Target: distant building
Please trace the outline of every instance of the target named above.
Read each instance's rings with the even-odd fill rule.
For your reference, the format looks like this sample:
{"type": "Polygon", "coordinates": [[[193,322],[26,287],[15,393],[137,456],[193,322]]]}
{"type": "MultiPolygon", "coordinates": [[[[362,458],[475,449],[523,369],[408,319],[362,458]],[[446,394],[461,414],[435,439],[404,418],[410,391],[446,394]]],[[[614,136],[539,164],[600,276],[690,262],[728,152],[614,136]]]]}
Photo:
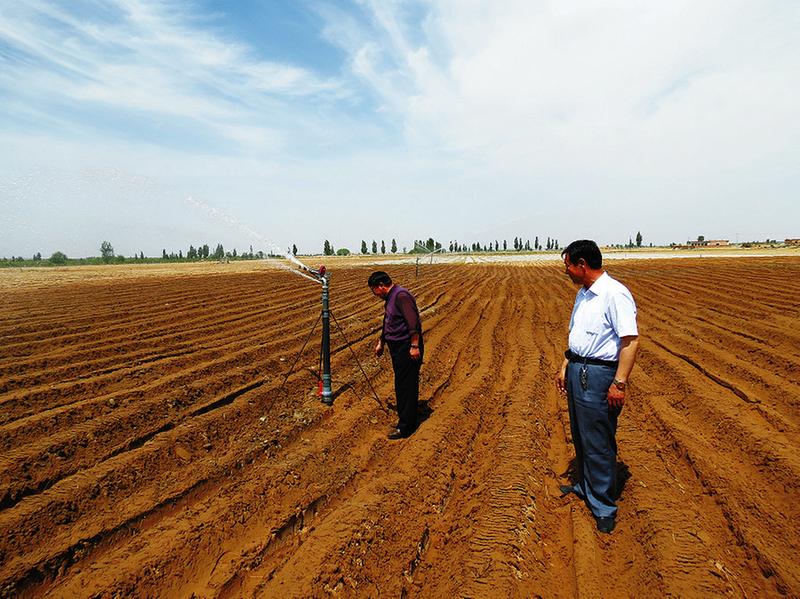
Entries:
{"type": "Polygon", "coordinates": [[[687,241],[686,245],[690,247],[703,246],[726,246],[730,245],[729,240],[691,240],[687,241]]]}
{"type": "Polygon", "coordinates": [[[800,245],[800,238],[794,238],[792,239],[786,239],[784,240],[784,244],[789,245],[800,245]]]}

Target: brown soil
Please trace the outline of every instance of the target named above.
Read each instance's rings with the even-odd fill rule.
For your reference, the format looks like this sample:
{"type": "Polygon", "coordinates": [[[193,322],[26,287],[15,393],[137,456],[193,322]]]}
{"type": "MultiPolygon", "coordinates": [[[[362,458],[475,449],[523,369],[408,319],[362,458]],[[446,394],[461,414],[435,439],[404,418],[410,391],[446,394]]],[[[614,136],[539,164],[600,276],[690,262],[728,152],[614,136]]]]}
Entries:
{"type": "Polygon", "coordinates": [[[641,349],[618,436],[624,480],[617,528],[612,535],[599,535],[584,505],[558,493],[572,456],[565,402],[552,382],[566,342],[566,327],[575,290],[556,263],[425,266],[416,279],[414,265],[391,267],[395,280],[415,290],[427,334],[421,393],[427,417],[413,437],[392,443],[385,436],[394,419],[384,405],[393,399],[391,365],[370,355],[383,308],[365,287],[369,267],[343,267],[332,274],[332,365],[336,402],[330,409],[315,397],[319,327],[284,386],[284,378],[319,316],[319,286],[283,271],[261,268],[122,275],[125,266],[81,276],[0,279],[4,307],[0,316],[0,596],[146,596],[150,597],[351,596],[735,596],[800,595],[800,309],[795,282],[800,279],[800,257],[610,262],[609,271],[629,286],[638,302],[641,349]],[[381,400],[375,399],[340,331],[340,327],[381,400]]]}

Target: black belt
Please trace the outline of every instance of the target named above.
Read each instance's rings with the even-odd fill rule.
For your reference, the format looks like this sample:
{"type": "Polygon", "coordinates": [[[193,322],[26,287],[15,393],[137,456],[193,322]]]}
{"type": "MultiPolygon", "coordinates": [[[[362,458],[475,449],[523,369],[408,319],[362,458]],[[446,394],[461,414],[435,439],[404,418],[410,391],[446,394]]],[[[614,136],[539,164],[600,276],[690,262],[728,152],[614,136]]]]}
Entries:
{"type": "Polygon", "coordinates": [[[616,368],[618,365],[618,361],[604,360],[596,358],[584,357],[578,355],[567,349],[564,356],[571,362],[576,362],[586,364],[612,367],[616,368]]]}

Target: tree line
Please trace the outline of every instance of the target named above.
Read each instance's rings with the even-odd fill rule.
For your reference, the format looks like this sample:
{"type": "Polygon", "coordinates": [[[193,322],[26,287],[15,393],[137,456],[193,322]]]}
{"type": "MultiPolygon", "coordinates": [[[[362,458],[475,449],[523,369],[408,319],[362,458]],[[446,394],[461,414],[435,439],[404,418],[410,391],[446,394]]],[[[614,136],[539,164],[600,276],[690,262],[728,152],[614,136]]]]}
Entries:
{"type": "MultiPolygon", "coordinates": [[[[260,251],[255,252],[251,244],[249,251],[225,250],[222,244],[217,244],[213,252],[208,244],[203,244],[195,247],[191,244],[185,254],[181,248],[176,252],[163,249],[160,257],[145,256],[144,251],[128,256],[116,253],[112,244],[108,241],[103,241],[100,245],[100,255],[92,257],[70,258],[62,251],[56,251],[48,258],[43,258],[41,252],[37,252],[30,259],[20,256],[13,256],[0,258],[0,266],[28,266],[51,265],[58,266],[72,264],[104,264],[134,262],[139,263],[172,262],[208,260],[249,260],[280,257],[260,251]]],[[[293,247],[295,255],[297,250],[293,247]]]]}
{"type": "MultiPolygon", "coordinates": [[[[532,242],[521,237],[515,237],[511,245],[504,239],[502,243],[498,240],[483,242],[474,242],[468,245],[466,242],[450,241],[446,248],[441,242],[431,238],[424,240],[415,240],[411,250],[404,246],[401,252],[413,254],[417,253],[448,252],[453,253],[490,251],[495,252],[510,251],[510,247],[515,251],[546,251],[559,249],[558,240],[548,237],[545,245],[540,244],[538,236],[532,242]]],[[[379,246],[377,241],[373,239],[370,246],[365,239],[361,241],[360,253],[364,255],[373,254],[387,254],[387,247],[385,241],[381,240],[379,246]]],[[[350,250],[346,248],[335,249],[329,241],[325,240],[323,246],[323,255],[350,255],[350,250]]],[[[398,247],[395,239],[391,239],[389,251],[392,255],[398,253],[398,247]]]]}
{"type": "MultiPolygon", "coordinates": [[[[222,261],[237,260],[247,260],[282,257],[276,254],[254,250],[251,244],[248,251],[226,250],[219,242],[212,251],[208,244],[190,245],[185,254],[181,248],[177,253],[162,249],[161,257],[146,257],[142,251],[129,257],[116,253],[110,241],[103,241],[100,245],[100,257],[95,257],[72,259],[58,250],[45,260],[40,252],[35,253],[31,259],[18,256],[0,258],[0,266],[52,265],[139,262],[170,262],[212,260],[222,261]]],[[[545,243],[540,243],[539,237],[535,236],[533,242],[520,236],[514,238],[510,244],[506,239],[467,243],[462,241],[449,241],[447,246],[431,237],[426,240],[415,240],[410,249],[406,247],[399,248],[395,238],[391,239],[388,249],[388,253],[395,254],[400,251],[404,254],[443,252],[456,253],[477,252],[542,251],[560,250],[558,239],[547,237],[545,243]]],[[[373,239],[369,246],[366,240],[361,240],[360,254],[364,255],[373,254],[387,254],[387,245],[384,239],[379,242],[373,239]]],[[[328,239],[323,241],[323,255],[348,255],[352,252],[346,248],[335,249],[328,239]]],[[[641,232],[637,232],[635,239],[629,237],[628,244],[616,244],[611,247],[641,247],[643,239],[641,232]]],[[[297,245],[293,244],[289,251],[293,256],[298,254],[297,245]]]]}

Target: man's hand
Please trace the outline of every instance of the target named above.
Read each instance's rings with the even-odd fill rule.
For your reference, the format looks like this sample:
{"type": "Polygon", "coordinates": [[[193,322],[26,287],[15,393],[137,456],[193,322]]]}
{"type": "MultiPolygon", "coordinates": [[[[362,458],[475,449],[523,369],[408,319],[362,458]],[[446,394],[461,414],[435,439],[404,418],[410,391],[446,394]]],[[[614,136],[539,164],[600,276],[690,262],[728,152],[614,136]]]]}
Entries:
{"type": "Polygon", "coordinates": [[[565,359],[562,363],[561,367],[559,371],[556,376],[556,387],[560,393],[565,394],[566,392],[566,371],[569,361],[565,359]]]}
{"type": "Polygon", "coordinates": [[[383,352],[384,346],[382,339],[379,339],[375,346],[374,351],[376,356],[380,357],[381,356],[383,352]]]}
{"type": "Polygon", "coordinates": [[[411,359],[415,361],[419,361],[420,357],[420,351],[419,347],[417,347],[411,346],[409,350],[409,355],[411,359]]]}
{"type": "Polygon", "coordinates": [[[607,396],[607,400],[610,407],[617,408],[622,408],[624,404],[625,396],[625,390],[619,389],[616,385],[612,384],[608,391],[607,396]]]}

